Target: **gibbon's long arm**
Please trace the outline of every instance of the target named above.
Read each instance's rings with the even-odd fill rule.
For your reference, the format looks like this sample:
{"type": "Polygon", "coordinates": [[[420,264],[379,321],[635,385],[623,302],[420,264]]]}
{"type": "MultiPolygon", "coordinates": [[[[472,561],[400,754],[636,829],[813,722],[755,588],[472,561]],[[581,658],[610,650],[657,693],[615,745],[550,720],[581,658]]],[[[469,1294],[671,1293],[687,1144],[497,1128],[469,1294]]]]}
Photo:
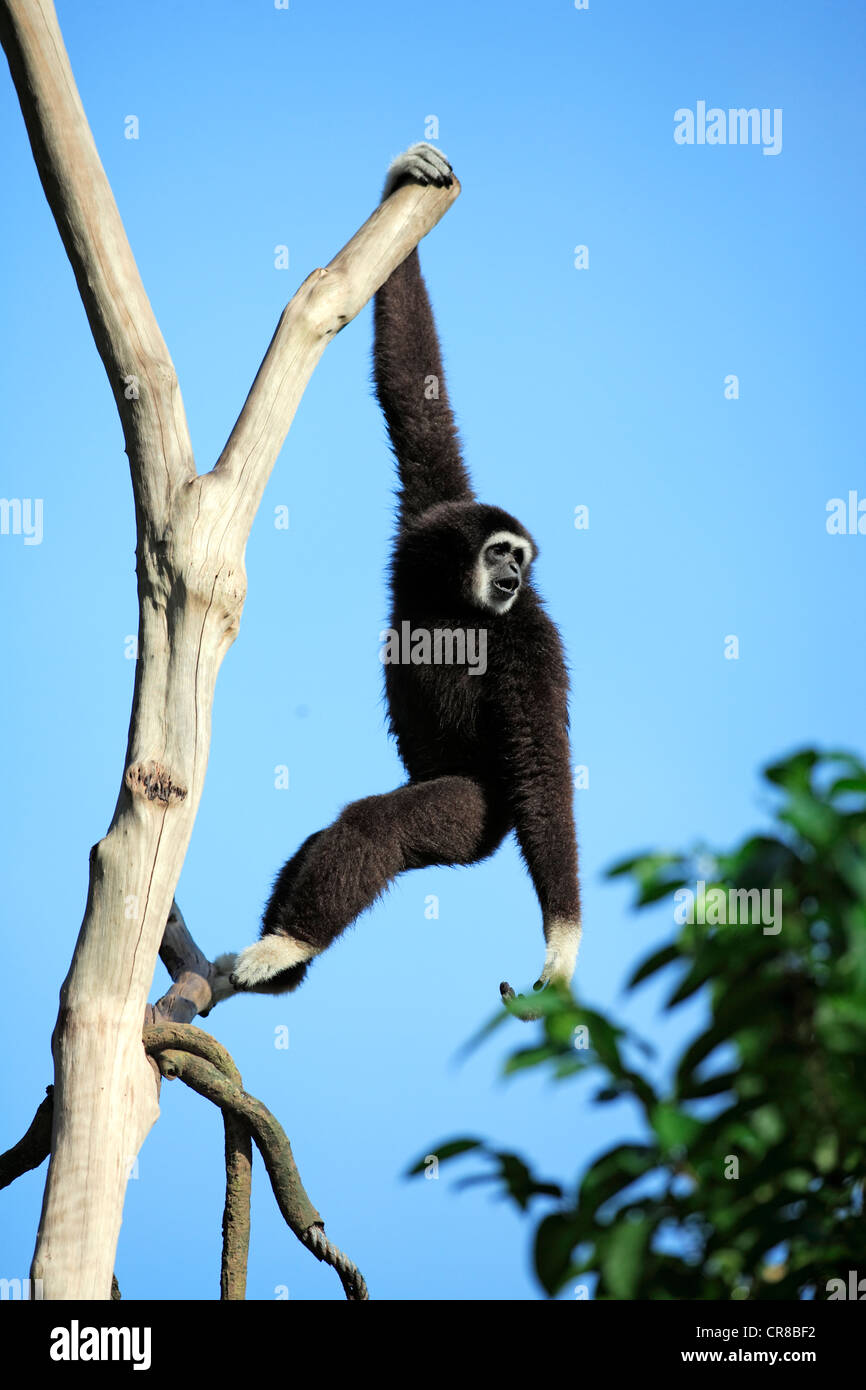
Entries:
{"type": "Polygon", "coordinates": [[[581,919],[570,749],[567,728],[567,688],[553,688],[544,680],[535,678],[500,707],[499,725],[513,779],[510,791],[511,811],[518,843],[541,907],[546,948],[545,962],[536,987],[558,980],[568,985],[574,972],[581,934],[581,919]]]}
{"type": "MultiPolygon", "coordinates": [[[[409,524],[435,503],[459,499],[475,500],[462,457],[457,428],[448,398],[434,318],[416,249],[401,263],[375,296],[374,381],[400,471],[400,526],[409,524]]],[[[450,183],[450,167],[439,151],[428,145],[415,145],[395,161],[390,170],[382,200],[406,181],[450,183]]]]}

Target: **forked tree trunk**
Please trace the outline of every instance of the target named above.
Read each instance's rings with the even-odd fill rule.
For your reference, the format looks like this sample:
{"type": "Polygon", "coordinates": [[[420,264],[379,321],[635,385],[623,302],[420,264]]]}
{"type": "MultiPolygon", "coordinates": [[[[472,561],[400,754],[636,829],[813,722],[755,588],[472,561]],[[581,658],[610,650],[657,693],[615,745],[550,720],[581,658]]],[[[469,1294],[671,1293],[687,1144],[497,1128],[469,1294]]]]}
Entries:
{"type": "Polygon", "coordinates": [[[375,212],[326,269],[313,271],[287,306],[222,456],[209,473],[197,475],[175,370],[149,304],[79,98],[51,0],[0,0],[0,29],[43,187],[73,268],[98,350],[114,391],[129,456],[138,530],[139,651],[128,741],[118,800],[108,832],[91,853],[89,889],[85,914],[61,1000],[54,1036],[55,1080],[52,1151],[32,1272],[47,1299],[108,1299],[130,1163],[158,1114],[156,1077],[141,1048],[142,1021],[159,947],[199,804],[209,752],[212,700],[219,666],[237,631],[246,591],[244,553],[252,520],[308,379],[329,340],[350,320],[453,202],[460,189],[403,187],[375,212]]]}

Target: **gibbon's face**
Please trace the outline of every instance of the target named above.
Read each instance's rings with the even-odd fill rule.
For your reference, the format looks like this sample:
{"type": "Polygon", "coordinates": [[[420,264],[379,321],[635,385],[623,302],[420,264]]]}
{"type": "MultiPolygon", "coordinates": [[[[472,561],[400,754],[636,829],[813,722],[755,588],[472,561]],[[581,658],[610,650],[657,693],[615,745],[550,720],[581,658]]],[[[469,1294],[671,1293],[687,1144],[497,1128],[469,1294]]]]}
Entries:
{"type": "Polygon", "coordinates": [[[525,536],[502,530],[489,535],[483,543],[475,564],[472,580],[472,597],[477,606],[497,614],[505,614],[513,605],[526,578],[533,556],[533,547],[525,536]]]}

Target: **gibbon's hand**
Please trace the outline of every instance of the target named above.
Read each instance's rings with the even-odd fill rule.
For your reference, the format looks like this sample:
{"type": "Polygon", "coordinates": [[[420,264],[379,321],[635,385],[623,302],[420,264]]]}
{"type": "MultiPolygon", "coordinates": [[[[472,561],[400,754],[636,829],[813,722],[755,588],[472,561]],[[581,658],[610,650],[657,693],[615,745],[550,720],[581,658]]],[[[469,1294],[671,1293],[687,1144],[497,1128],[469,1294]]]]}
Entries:
{"type": "MultiPolygon", "coordinates": [[[[569,988],[574,971],[581,935],[581,924],[579,920],[571,922],[557,919],[544,923],[547,946],[544,963],[540,977],[532,988],[538,992],[553,983],[569,988]]],[[[500,984],[500,994],[504,1004],[518,997],[508,982],[504,981],[500,984]]],[[[521,1015],[522,1022],[537,1021],[543,1014],[534,1012],[521,1015]]]]}
{"type": "MultiPolygon", "coordinates": [[[[507,981],[502,981],[499,987],[502,1001],[505,1005],[514,1000],[525,1000],[526,996],[516,994],[514,990],[507,981]]],[[[527,1022],[537,1021],[544,1016],[540,1013],[531,1012],[515,1015],[520,1021],[527,1022]]]]}
{"type": "Polygon", "coordinates": [[[544,925],[544,932],[546,943],[545,958],[541,974],[534,987],[537,990],[555,982],[569,987],[574,973],[582,932],[579,915],[574,921],[560,918],[546,918],[544,925]]]}
{"type": "Polygon", "coordinates": [[[418,142],[394,159],[389,167],[382,196],[382,202],[386,200],[398,185],[411,181],[425,185],[448,186],[453,182],[451,165],[440,150],[427,142],[418,142]]]}

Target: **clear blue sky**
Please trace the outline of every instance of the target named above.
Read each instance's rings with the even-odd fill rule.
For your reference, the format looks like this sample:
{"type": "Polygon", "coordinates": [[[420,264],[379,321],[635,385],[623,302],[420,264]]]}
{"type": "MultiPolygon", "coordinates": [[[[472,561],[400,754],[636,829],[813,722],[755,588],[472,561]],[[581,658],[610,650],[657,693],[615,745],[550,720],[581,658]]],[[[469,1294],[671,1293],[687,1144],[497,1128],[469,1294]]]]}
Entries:
{"type": "MultiPolygon", "coordinates": [[[[634,917],[627,886],[603,881],[609,863],[643,847],[728,842],[766,818],[756,771],[769,758],[806,743],[863,748],[865,536],[826,534],[826,502],[866,486],[863,452],[864,9],[856,0],[731,0],[724,6],[612,3],[385,4],[155,1],[137,6],[63,1],[58,8],[80,92],[149,294],[179,373],[200,470],[209,470],[225,441],[284,304],[310,269],[328,260],[373,209],[389,158],[423,134],[431,114],[465,192],[421,248],[468,458],[480,496],[517,514],[542,543],[537,578],[570,651],[574,761],[589,766],[590,788],[576,795],[585,897],[585,935],[576,983],[585,1001],[625,1017],[667,1049],[695,1023],[700,1006],[660,1028],[653,989],[625,1002],[621,988],[636,958],[673,927],[669,909],[634,917]],[[698,105],[782,109],[783,150],[674,143],[674,111],[698,105]],[[590,530],[573,528],[576,505],[589,505],[590,530]],[[273,268],[278,244],[290,246],[289,272],[273,268]],[[589,246],[589,270],[573,268],[575,245],[589,246]],[[740,399],[724,399],[727,375],[739,376],[740,399]],[[739,660],[724,659],[727,635],[739,637],[739,660]],[[139,117],[140,139],[123,138],[128,115],[139,117]]],[[[530,982],[543,958],[538,906],[511,845],[480,868],[411,874],[321,961],[296,996],[231,1000],[207,1024],[235,1056],[246,1083],[285,1123],[310,1195],[379,1298],[532,1299],[527,1224],[478,1188],[456,1195],[447,1169],[438,1182],[403,1181],[406,1165],[443,1137],[474,1132],[526,1154],[546,1176],[568,1179],[633,1125],[627,1108],[587,1106],[579,1089],[497,1080],[507,1046],[527,1041],[516,1022],[459,1068],[455,1052],[497,1006],[499,979],[530,982]],[[424,918],[427,894],[440,897],[439,921],[424,918]],[[278,1026],[289,1026],[289,1051],[273,1047],[278,1026]]],[[[2,635],[6,986],[0,1029],[3,1147],[21,1137],[51,1075],[49,1035],[85,900],[89,848],[107,829],[120,783],[134,671],[124,646],[137,627],[133,507],[120,427],[65,256],[42,194],[5,64],[0,89],[3,205],[1,276],[6,325],[0,404],[3,497],[44,499],[42,544],[0,535],[5,620],[2,635]]],[[[385,567],[391,529],[392,466],[369,380],[369,308],[329,348],[306,394],[249,539],[249,591],[240,634],[219,675],[208,780],[178,896],[195,936],[210,954],[251,942],[272,876],[294,848],[349,800],[397,785],[402,771],[385,734],[378,635],[387,615],[385,567]],[[290,767],[290,790],[274,790],[276,765],[290,767]],[[290,507],[289,532],[273,528],[277,505],[290,507]]],[[[116,1269],[125,1297],[217,1297],[223,1160],[219,1114],[178,1083],[169,1085],[128,1195],[116,1269]]],[[[281,1225],[261,1168],[257,1169],[249,1297],[338,1298],[342,1290],[281,1225]]],[[[0,1196],[4,1277],[28,1273],[45,1168],[0,1196]]]]}

